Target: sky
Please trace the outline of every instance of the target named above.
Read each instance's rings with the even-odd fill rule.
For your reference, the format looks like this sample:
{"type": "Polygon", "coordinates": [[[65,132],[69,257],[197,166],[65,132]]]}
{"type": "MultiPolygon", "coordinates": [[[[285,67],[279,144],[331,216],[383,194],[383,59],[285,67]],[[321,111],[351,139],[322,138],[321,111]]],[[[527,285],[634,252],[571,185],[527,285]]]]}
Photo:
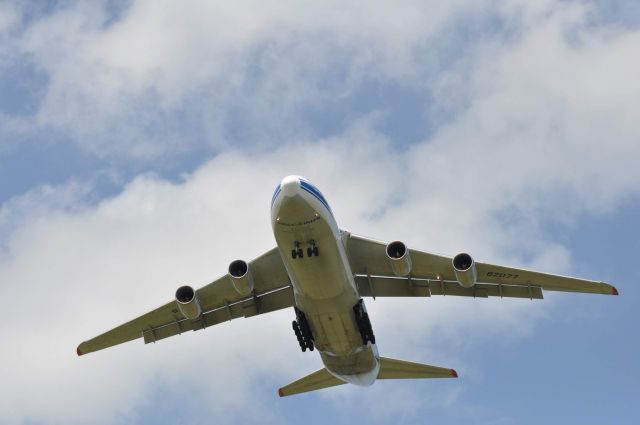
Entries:
{"type": "Polygon", "coordinates": [[[501,425],[551,423],[636,424],[639,416],[640,345],[638,335],[640,221],[640,6],[632,0],[380,1],[364,2],[106,0],[93,2],[0,0],[0,296],[4,301],[5,320],[0,323],[0,422],[8,424],[194,424],[213,423],[410,424],[424,423],[501,425]],[[383,240],[402,240],[411,248],[450,255],[468,251],[478,260],[612,282],[620,297],[545,292],[545,300],[387,299],[366,300],[381,355],[457,369],[458,380],[381,381],[368,388],[347,386],[281,399],[276,389],[322,367],[317,353],[301,353],[290,327],[292,309],[233,322],[148,345],[136,341],[79,358],[75,352],[78,343],[171,300],[177,286],[187,283],[199,287],[223,275],[232,260],[254,258],[275,245],[269,222],[270,198],[277,183],[288,174],[306,175],[325,194],[342,229],[383,240]]]}

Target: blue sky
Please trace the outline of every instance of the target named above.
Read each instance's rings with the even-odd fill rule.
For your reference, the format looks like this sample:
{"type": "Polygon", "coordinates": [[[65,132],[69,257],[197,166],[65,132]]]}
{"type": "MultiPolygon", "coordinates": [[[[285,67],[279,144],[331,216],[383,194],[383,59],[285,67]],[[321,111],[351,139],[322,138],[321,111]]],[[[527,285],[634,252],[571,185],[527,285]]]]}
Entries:
{"type": "Polygon", "coordinates": [[[636,423],[640,349],[637,328],[640,185],[640,54],[640,8],[632,1],[448,1],[300,4],[296,2],[111,1],[82,3],[0,1],[0,294],[5,301],[4,348],[0,353],[0,422],[13,424],[126,423],[326,423],[440,423],[445,424],[636,423]],[[274,245],[267,212],[274,186],[285,174],[303,174],[321,188],[343,228],[384,240],[401,239],[413,248],[450,254],[469,250],[477,259],[608,281],[618,286],[621,297],[545,293],[544,301],[427,299],[367,301],[382,355],[455,368],[460,380],[383,382],[366,389],[347,386],[297,397],[278,399],[277,388],[321,367],[318,355],[300,352],[290,331],[291,310],[229,324],[147,346],[138,341],[78,359],[73,351],[79,342],[168,301],[179,284],[202,285],[220,276],[234,258],[251,259],[274,245]]]}

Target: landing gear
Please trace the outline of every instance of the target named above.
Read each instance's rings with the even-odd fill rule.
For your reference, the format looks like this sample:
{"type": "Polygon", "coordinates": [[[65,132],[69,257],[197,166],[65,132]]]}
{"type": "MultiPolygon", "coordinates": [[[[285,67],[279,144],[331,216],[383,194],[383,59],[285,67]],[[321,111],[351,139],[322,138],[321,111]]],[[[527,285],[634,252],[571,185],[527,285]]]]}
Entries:
{"type": "MultiPolygon", "coordinates": [[[[300,242],[295,241],[294,244],[294,248],[291,252],[292,259],[300,258],[304,258],[304,252],[301,246],[300,242]]],[[[319,249],[316,245],[314,240],[307,241],[309,245],[307,248],[307,257],[319,256],[319,249]]]]}
{"type": "Polygon", "coordinates": [[[301,349],[304,353],[308,349],[313,352],[314,348],[314,339],[309,325],[306,317],[303,312],[296,307],[295,306],[296,318],[292,323],[292,327],[293,329],[301,349]]]}
{"type": "Polygon", "coordinates": [[[298,322],[294,320],[292,323],[292,327],[299,344],[302,351],[305,352],[307,348],[299,326],[298,322]]]}
{"type": "Polygon", "coordinates": [[[319,250],[317,246],[315,244],[315,240],[310,240],[309,243],[310,246],[307,249],[307,255],[308,257],[317,256],[319,255],[319,250]]]}
{"type": "Polygon", "coordinates": [[[303,258],[303,251],[301,247],[299,242],[295,242],[294,244],[294,248],[291,252],[293,260],[294,259],[299,258],[303,258]]]}
{"type": "Polygon", "coordinates": [[[369,342],[375,345],[375,336],[373,333],[372,328],[368,314],[364,307],[363,301],[361,298],[353,308],[355,315],[356,323],[360,332],[362,340],[365,345],[369,342]]]}

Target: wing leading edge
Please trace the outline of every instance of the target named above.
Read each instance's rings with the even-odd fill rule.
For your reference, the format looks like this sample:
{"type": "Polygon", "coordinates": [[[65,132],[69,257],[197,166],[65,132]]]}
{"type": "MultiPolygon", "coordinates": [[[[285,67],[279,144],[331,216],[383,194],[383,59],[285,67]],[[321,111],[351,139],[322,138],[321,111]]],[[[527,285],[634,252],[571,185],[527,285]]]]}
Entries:
{"type": "Polygon", "coordinates": [[[242,296],[234,289],[230,278],[226,275],[195,291],[203,309],[202,315],[194,320],[187,319],[180,313],[175,300],[141,316],[80,344],[77,349],[77,354],[82,355],[143,337],[145,343],[155,342],[165,338],[193,330],[200,330],[219,323],[241,317],[249,317],[293,306],[294,298],[288,275],[276,247],[249,263],[255,286],[254,292],[248,296],[242,296]]]}

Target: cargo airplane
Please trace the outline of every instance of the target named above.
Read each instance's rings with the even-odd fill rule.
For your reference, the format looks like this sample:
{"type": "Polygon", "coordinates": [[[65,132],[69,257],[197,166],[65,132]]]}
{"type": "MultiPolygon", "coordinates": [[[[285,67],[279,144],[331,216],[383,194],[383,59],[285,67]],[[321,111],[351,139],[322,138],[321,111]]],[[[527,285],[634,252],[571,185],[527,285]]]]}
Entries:
{"type": "Polygon", "coordinates": [[[363,298],[453,296],[543,299],[543,290],[618,295],[616,288],[606,283],[561,276],[478,262],[465,252],[451,258],[411,249],[399,240],[386,243],[353,234],[339,228],[328,202],[321,192],[306,179],[294,175],[285,177],[277,187],[271,201],[271,222],[277,246],[252,261],[236,260],[230,263],[227,274],[197,290],[189,286],[182,286],[176,290],[175,299],[158,308],[79,345],[76,354],[81,355],[139,338],[149,343],[192,330],[199,330],[236,318],[254,316],[292,307],[296,315],[292,327],[301,350],[318,351],[325,367],[280,389],[279,396],[286,396],[349,383],[362,386],[372,385],[377,379],[438,378],[458,377],[455,370],[388,358],[379,355],[372,326],[363,298]]]}

